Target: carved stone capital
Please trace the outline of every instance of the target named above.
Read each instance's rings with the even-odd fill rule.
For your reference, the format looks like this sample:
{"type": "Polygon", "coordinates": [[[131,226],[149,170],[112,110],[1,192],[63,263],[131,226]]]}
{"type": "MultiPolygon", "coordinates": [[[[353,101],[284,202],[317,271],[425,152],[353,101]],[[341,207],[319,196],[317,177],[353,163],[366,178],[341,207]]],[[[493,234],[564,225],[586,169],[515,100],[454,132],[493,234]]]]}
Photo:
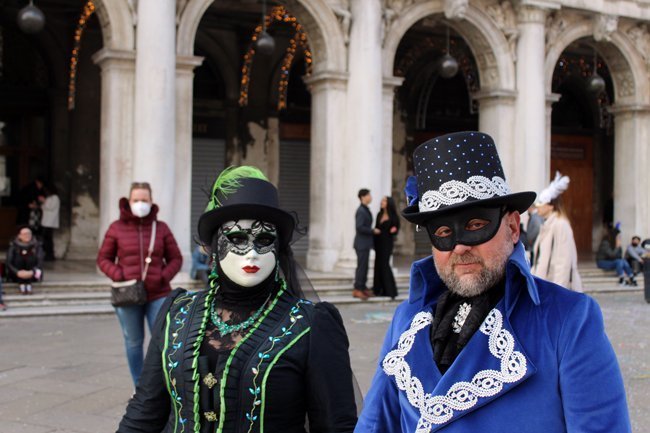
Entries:
{"type": "Polygon", "coordinates": [[[555,12],[547,16],[546,23],[545,42],[546,48],[546,52],[548,52],[549,46],[556,41],[561,34],[567,29],[569,20],[560,12],[555,12]]]}
{"type": "Polygon", "coordinates": [[[518,21],[521,23],[536,23],[540,24],[545,23],[548,15],[548,10],[537,6],[529,5],[521,5],[518,9],[518,21]]]}
{"type": "Polygon", "coordinates": [[[625,33],[630,40],[632,41],[640,55],[642,56],[645,61],[647,65],[650,65],[650,34],[648,31],[648,26],[644,23],[640,23],[636,25],[629,28],[625,33]]]}
{"type": "Polygon", "coordinates": [[[618,24],[618,17],[614,15],[609,15],[599,14],[594,17],[593,21],[594,27],[593,33],[595,41],[604,41],[609,42],[611,39],[611,35],[617,30],[618,24]]]}
{"type": "Polygon", "coordinates": [[[414,3],[415,3],[416,0],[384,0],[384,8],[387,9],[391,9],[397,13],[401,12],[404,9],[414,3]]]}
{"type": "Polygon", "coordinates": [[[487,13],[497,26],[503,33],[508,42],[510,51],[514,59],[516,59],[516,44],[519,34],[517,26],[517,18],[512,4],[509,0],[505,0],[493,5],[487,7],[487,13]]]}
{"type": "Polygon", "coordinates": [[[352,20],[352,15],[349,8],[349,1],[345,0],[341,0],[332,4],[331,5],[332,11],[336,16],[339,22],[346,46],[349,42],[350,31],[352,20]]]}

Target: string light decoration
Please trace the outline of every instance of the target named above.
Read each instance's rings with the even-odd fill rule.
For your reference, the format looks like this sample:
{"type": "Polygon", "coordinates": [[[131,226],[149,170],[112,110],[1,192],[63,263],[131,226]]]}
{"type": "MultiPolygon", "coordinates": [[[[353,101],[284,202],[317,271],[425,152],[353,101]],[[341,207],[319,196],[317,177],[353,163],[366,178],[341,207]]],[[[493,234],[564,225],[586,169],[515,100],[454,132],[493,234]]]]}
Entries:
{"type": "Polygon", "coordinates": [[[264,25],[261,24],[256,27],[251,39],[250,47],[244,56],[244,62],[242,68],[242,73],[239,104],[242,107],[248,104],[251,69],[255,53],[256,42],[264,27],[269,28],[272,24],[279,23],[283,23],[291,25],[295,31],[294,35],[290,40],[281,64],[280,80],[278,86],[279,97],[278,98],[278,110],[286,109],[287,99],[287,95],[290,70],[299,47],[303,51],[307,77],[311,75],[312,65],[312,54],[309,48],[307,35],[303,27],[294,16],[289,13],[283,6],[274,6],[268,15],[266,15],[264,25]]]}
{"type": "Polygon", "coordinates": [[[82,37],[88,21],[95,11],[95,6],[92,0],[88,0],[84,6],[81,14],[78,20],[74,36],[73,47],[70,62],[69,84],[68,93],[68,110],[73,110],[75,107],[76,85],[76,81],[81,43],[82,37]]]}

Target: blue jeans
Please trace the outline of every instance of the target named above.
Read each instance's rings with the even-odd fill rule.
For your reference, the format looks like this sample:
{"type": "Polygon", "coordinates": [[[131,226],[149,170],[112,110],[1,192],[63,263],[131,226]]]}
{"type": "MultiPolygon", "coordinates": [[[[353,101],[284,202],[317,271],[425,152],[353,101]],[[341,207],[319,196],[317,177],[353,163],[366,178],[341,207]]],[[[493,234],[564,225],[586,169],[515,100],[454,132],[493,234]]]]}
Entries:
{"type": "Polygon", "coordinates": [[[633,276],[633,272],[629,264],[626,260],[622,259],[615,259],[611,260],[597,260],[597,267],[604,270],[616,270],[616,275],[623,278],[626,274],[629,278],[633,276]]]}
{"type": "Polygon", "coordinates": [[[114,307],[121,326],[124,338],[128,364],[134,385],[136,386],[143,368],[144,354],[143,348],[145,335],[144,328],[144,324],[145,316],[147,321],[150,333],[160,308],[165,301],[165,297],[148,302],[146,305],[138,305],[123,307],[114,307]]]}

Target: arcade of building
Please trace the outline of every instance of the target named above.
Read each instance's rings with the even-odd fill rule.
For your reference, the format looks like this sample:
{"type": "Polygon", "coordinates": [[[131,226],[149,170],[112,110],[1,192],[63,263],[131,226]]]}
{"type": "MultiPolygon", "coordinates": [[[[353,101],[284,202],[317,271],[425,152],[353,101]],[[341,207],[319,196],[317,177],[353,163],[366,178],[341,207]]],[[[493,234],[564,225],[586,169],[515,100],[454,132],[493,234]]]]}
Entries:
{"type": "MultiPolygon", "coordinates": [[[[22,0],[10,0],[0,13],[4,73],[0,80],[0,126],[4,127],[0,153],[0,173],[15,187],[1,196],[0,220],[10,225],[19,189],[38,173],[57,184],[63,203],[63,228],[58,232],[57,253],[70,258],[92,258],[108,224],[118,216],[117,203],[134,180],[151,182],[161,218],[170,224],[186,258],[190,255],[197,220],[205,201],[205,190],[221,168],[233,164],[257,164],[280,186],[282,204],[296,211],[309,233],[294,246],[310,269],[327,271],[353,260],[354,217],[358,188],[369,188],[374,194],[373,211],[377,211],[381,195],[392,195],[402,208],[404,180],[411,170],[409,155],[425,139],[456,130],[480,130],[494,136],[512,189],[541,191],[556,169],[572,177],[566,200],[581,254],[587,258],[599,243],[603,222],[620,221],[624,236],[650,236],[650,187],[646,173],[650,158],[650,1],[518,0],[269,0],[266,5],[256,0],[96,0],[78,43],[75,79],[71,81],[69,63],[84,2],[69,0],[36,1],[47,17],[46,29],[38,35],[21,35],[14,21],[22,0]],[[254,50],[263,21],[276,46],[270,55],[254,50]],[[440,75],[440,58],[448,52],[458,61],[459,73],[448,79],[440,75]],[[606,86],[593,89],[591,78],[597,72],[606,86]],[[22,73],[31,65],[37,65],[31,79],[22,73]],[[9,60],[10,53],[22,52],[21,60],[9,60]]],[[[427,240],[405,224],[396,244],[397,253],[427,254],[427,240]]]]}

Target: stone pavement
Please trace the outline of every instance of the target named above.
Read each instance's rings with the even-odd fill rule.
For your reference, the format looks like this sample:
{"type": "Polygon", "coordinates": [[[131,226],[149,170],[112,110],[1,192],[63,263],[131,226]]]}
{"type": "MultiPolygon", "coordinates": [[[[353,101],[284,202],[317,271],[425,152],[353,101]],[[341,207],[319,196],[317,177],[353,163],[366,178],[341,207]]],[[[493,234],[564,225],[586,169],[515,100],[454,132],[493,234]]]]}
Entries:
{"type": "MultiPolygon", "coordinates": [[[[0,333],[3,349],[0,360],[0,433],[105,433],[114,432],[132,390],[118,323],[114,316],[87,316],[20,318],[0,322],[0,333]]],[[[603,310],[607,331],[619,358],[624,378],[634,433],[650,433],[650,411],[646,410],[650,402],[650,313],[650,306],[644,302],[640,293],[594,293],[603,310]]],[[[351,342],[350,352],[353,368],[363,393],[367,391],[377,363],[377,354],[396,304],[361,304],[340,306],[351,342]]]]}

